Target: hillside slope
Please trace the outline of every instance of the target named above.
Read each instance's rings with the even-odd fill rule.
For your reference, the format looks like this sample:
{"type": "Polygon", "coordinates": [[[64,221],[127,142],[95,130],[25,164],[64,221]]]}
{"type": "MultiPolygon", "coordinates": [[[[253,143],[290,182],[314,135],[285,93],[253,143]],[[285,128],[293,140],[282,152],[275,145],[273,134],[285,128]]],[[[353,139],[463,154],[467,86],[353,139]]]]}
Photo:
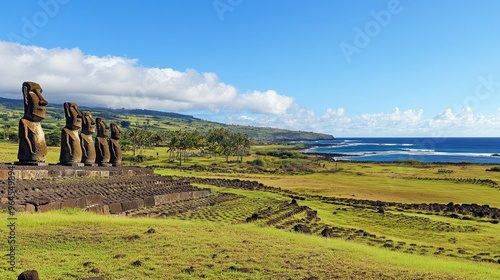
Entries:
{"type": "MultiPolygon", "coordinates": [[[[146,127],[152,130],[158,130],[162,129],[171,130],[197,130],[202,133],[206,133],[210,129],[223,127],[235,133],[239,132],[262,141],[281,141],[304,140],[317,140],[334,139],[332,135],[311,132],[295,131],[284,129],[263,127],[232,125],[225,124],[204,120],[188,115],[150,110],[134,109],[115,109],[79,106],[81,111],[87,110],[92,112],[94,118],[99,116],[105,118],[108,123],[115,122],[125,129],[136,127],[142,128],[146,127]]],[[[23,116],[23,105],[22,100],[4,98],[0,97],[0,117],[2,125],[7,124],[13,128],[17,128],[18,120],[23,116]]],[[[47,117],[43,122],[44,129],[60,129],[65,125],[64,112],[62,104],[49,104],[47,107],[47,117]]]]}

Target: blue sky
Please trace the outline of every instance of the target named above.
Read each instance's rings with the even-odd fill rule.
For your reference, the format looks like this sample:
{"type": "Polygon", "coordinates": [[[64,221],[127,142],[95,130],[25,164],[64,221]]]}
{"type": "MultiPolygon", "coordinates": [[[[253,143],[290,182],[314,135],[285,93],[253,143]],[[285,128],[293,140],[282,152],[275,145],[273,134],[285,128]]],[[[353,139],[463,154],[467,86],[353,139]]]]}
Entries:
{"type": "Polygon", "coordinates": [[[415,0],[339,1],[263,1],[259,0],[161,1],[103,1],[41,0],[37,1],[1,1],[0,6],[0,97],[20,98],[20,86],[24,80],[36,81],[42,85],[46,99],[53,104],[71,101],[84,105],[105,105],[113,107],[145,108],[190,114],[201,118],[229,123],[321,132],[339,136],[498,136],[500,132],[500,25],[500,1],[421,1],[415,0]]]}

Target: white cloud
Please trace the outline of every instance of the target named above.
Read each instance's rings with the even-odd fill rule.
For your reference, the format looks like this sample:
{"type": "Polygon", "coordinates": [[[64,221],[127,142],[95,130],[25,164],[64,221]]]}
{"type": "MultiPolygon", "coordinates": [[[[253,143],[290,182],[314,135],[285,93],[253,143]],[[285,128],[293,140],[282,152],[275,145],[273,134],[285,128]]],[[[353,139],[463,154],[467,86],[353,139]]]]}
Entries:
{"type": "Polygon", "coordinates": [[[220,81],[215,73],[200,73],[193,69],[189,69],[183,72],[169,68],[148,68],[139,66],[137,60],[114,56],[101,57],[83,54],[80,49],[50,49],[5,42],[0,42],[0,56],[2,60],[0,67],[0,93],[6,97],[20,99],[20,90],[22,82],[27,81],[39,82],[44,90],[44,94],[49,103],[76,102],[81,105],[96,105],[117,108],[140,108],[173,111],[196,110],[217,112],[222,111],[248,111],[259,114],[284,114],[293,104],[293,98],[279,94],[273,90],[240,93],[236,87],[220,81]]]}
{"type": "Polygon", "coordinates": [[[294,102],[293,98],[285,96],[279,95],[275,90],[269,90],[265,92],[252,91],[253,92],[240,95],[234,104],[236,109],[240,109],[249,110],[255,113],[278,114],[284,114],[293,103],[294,102]]]}
{"type": "Polygon", "coordinates": [[[339,136],[500,136],[500,107],[494,115],[487,116],[473,112],[472,108],[466,108],[460,111],[449,109],[430,117],[425,117],[422,109],[409,109],[403,110],[397,107],[388,112],[368,113],[352,115],[344,108],[327,108],[323,114],[299,107],[292,97],[281,95],[274,90],[241,92],[235,87],[220,81],[215,73],[200,73],[193,69],[180,71],[169,68],[151,68],[141,67],[135,59],[113,56],[100,57],[84,54],[78,49],[49,49],[4,42],[0,42],[0,56],[2,60],[0,67],[0,94],[4,97],[21,99],[21,84],[25,81],[39,82],[44,90],[44,97],[51,103],[58,103],[73,101],[81,105],[95,105],[116,108],[139,108],[169,111],[186,111],[223,112],[228,115],[226,122],[236,124],[285,128],[295,130],[320,132],[339,136]]]}
{"type": "Polygon", "coordinates": [[[259,116],[248,118],[229,117],[227,121],[231,123],[246,125],[253,125],[285,128],[295,130],[322,132],[336,136],[434,136],[438,137],[445,136],[500,136],[500,111],[496,115],[486,116],[479,114],[474,114],[470,108],[466,108],[460,112],[454,112],[448,109],[430,118],[425,118],[423,109],[413,110],[415,109],[403,110],[396,108],[389,112],[356,115],[349,116],[344,108],[328,108],[324,114],[319,115],[314,112],[296,107],[295,109],[278,117],[272,116],[259,116]]]}

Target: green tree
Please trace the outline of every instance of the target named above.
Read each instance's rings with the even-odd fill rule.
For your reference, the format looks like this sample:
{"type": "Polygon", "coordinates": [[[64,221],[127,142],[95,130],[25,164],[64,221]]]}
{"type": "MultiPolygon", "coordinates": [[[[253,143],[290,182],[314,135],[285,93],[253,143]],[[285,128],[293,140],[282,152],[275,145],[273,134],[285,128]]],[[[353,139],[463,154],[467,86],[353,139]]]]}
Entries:
{"type": "Polygon", "coordinates": [[[234,147],[236,155],[237,156],[239,157],[239,161],[243,163],[243,157],[247,155],[250,147],[250,140],[246,134],[244,135],[238,132],[238,133],[232,135],[234,143],[234,147]]]}
{"type": "Polygon", "coordinates": [[[137,146],[141,144],[142,132],[139,128],[130,128],[125,134],[125,138],[131,142],[132,144],[132,148],[133,156],[137,155],[136,154],[136,150],[137,146]]]}
{"type": "Polygon", "coordinates": [[[169,160],[172,161],[174,160],[174,156],[178,146],[179,139],[176,135],[172,135],[172,137],[170,137],[170,139],[167,144],[168,148],[167,152],[169,153],[169,160]]]}
{"type": "Polygon", "coordinates": [[[10,131],[12,127],[11,125],[7,124],[6,124],[2,126],[3,128],[4,140],[9,140],[10,136],[10,131]]]}

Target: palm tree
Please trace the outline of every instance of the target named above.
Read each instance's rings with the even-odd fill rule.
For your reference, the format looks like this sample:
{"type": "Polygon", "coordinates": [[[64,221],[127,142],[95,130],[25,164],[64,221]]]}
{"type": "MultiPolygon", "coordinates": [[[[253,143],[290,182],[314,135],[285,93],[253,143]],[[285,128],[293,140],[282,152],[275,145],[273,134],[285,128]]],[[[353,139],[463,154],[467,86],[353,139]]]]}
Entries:
{"type": "Polygon", "coordinates": [[[174,155],[178,146],[179,146],[179,139],[174,133],[167,144],[168,148],[167,152],[169,152],[169,160],[172,161],[173,161],[174,155]]]}
{"type": "Polygon", "coordinates": [[[240,157],[239,161],[243,163],[243,156],[247,154],[250,147],[250,141],[247,135],[246,134],[244,135],[240,133],[238,133],[233,135],[234,139],[234,143],[236,152],[236,155],[240,157]]]}
{"type": "Polygon", "coordinates": [[[132,142],[132,146],[133,156],[137,155],[136,154],[136,147],[140,144],[143,132],[138,128],[132,128],[126,131],[126,138],[132,142]]]}
{"type": "Polygon", "coordinates": [[[4,125],[3,126],[4,140],[9,140],[10,136],[9,138],[10,130],[12,126],[8,124],[6,124],[4,125]]]}

